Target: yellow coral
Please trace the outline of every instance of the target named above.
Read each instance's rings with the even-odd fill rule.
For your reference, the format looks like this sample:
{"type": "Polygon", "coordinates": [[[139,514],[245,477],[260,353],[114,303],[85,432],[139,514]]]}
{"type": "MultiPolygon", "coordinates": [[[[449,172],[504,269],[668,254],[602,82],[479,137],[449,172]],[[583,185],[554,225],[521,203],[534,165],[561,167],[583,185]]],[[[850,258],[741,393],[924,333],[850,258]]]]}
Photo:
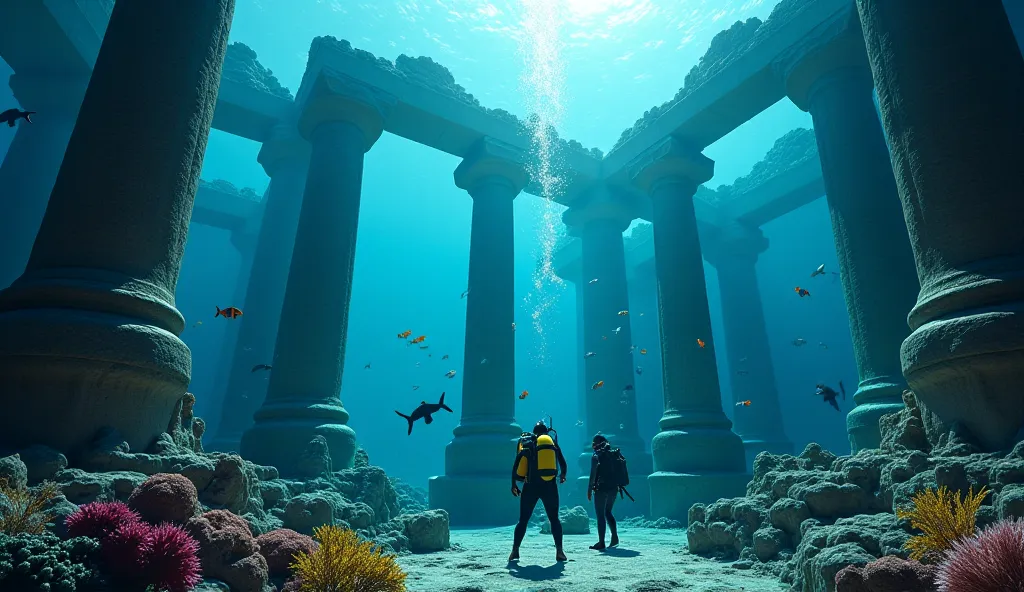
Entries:
{"type": "Polygon", "coordinates": [[[59,493],[58,485],[51,482],[45,482],[33,491],[23,487],[17,487],[11,486],[6,478],[0,478],[0,494],[7,499],[5,504],[0,505],[0,532],[13,535],[22,533],[39,534],[43,532],[46,524],[53,519],[54,514],[44,509],[59,493]]]}
{"type": "Polygon", "coordinates": [[[406,575],[397,564],[393,556],[387,554],[369,542],[361,542],[354,531],[331,525],[325,525],[314,530],[314,537],[320,545],[313,553],[300,553],[295,555],[291,568],[300,581],[302,592],[405,592],[406,575]]]}
{"type": "Polygon", "coordinates": [[[896,514],[899,519],[910,519],[912,528],[921,530],[924,534],[911,537],[904,546],[910,553],[911,559],[918,560],[931,553],[943,554],[950,549],[956,540],[974,535],[976,526],[976,514],[988,492],[984,486],[976,495],[970,488],[965,499],[942,486],[937,490],[925,490],[912,497],[913,508],[908,510],[898,509],[896,514]]]}

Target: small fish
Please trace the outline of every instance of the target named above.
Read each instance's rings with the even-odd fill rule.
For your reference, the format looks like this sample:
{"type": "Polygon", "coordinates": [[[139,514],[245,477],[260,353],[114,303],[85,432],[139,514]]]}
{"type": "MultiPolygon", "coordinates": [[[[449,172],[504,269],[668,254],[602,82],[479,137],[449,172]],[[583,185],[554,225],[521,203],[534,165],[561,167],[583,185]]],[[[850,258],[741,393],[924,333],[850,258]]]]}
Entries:
{"type": "Polygon", "coordinates": [[[417,420],[422,418],[427,425],[433,422],[432,414],[442,409],[452,413],[452,409],[444,404],[444,399],[445,393],[443,392],[438,403],[434,404],[430,404],[423,400],[420,405],[410,415],[406,415],[396,410],[395,413],[408,421],[408,435],[412,435],[413,423],[417,420]]]}
{"type": "Polygon", "coordinates": [[[415,367],[420,367],[421,365],[421,363],[419,362],[415,362],[415,367]]]}
{"type": "Polygon", "coordinates": [[[460,299],[465,299],[468,294],[470,293],[471,289],[472,288],[468,288],[461,294],[460,299]]]}
{"type": "Polygon", "coordinates": [[[627,384],[623,389],[623,394],[625,394],[634,390],[634,386],[630,384],[627,384]]]}
{"type": "Polygon", "coordinates": [[[592,385],[592,390],[596,390],[603,387],[604,386],[604,382],[603,380],[599,380],[592,385]]]}
{"type": "Polygon", "coordinates": [[[193,328],[195,328],[200,326],[204,323],[201,321],[196,321],[198,322],[194,323],[193,328]]]}
{"type": "Polygon", "coordinates": [[[643,312],[639,313],[639,316],[645,316],[645,314],[646,313],[643,312]]]}
{"type": "Polygon", "coordinates": [[[575,425],[578,427],[580,427],[584,426],[584,421],[582,420],[578,420],[575,425]]]}
{"type": "Polygon", "coordinates": [[[588,359],[593,357],[597,355],[596,352],[590,351],[591,352],[586,352],[584,355],[584,359],[588,359]]]}
{"type": "Polygon", "coordinates": [[[480,362],[481,365],[485,365],[488,361],[487,358],[482,358],[480,362]]]}
{"type": "Polygon", "coordinates": [[[737,375],[739,375],[744,376],[749,374],[749,371],[745,370],[737,370],[737,375]]]}
{"type": "Polygon", "coordinates": [[[748,361],[748,358],[746,357],[742,357],[739,361],[740,363],[744,363],[748,361]]]}
{"type": "Polygon", "coordinates": [[[598,282],[598,278],[593,278],[587,283],[590,285],[594,284],[598,282]]]}
{"type": "Polygon", "coordinates": [[[415,391],[419,389],[421,387],[418,385],[413,385],[412,388],[413,391],[415,391]]]}
{"type": "Polygon", "coordinates": [[[748,407],[752,404],[750,400],[744,400],[736,403],[735,406],[739,407],[741,406],[748,407]]]}
{"type": "Polygon", "coordinates": [[[628,310],[622,310],[617,313],[618,316],[628,316],[629,312],[628,310]]]}
{"type": "Polygon", "coordinates": [[[631,355],[635,350],[636,352],[637,347],[636,345],[631,345],[629,352],[631,355]]]}
{"type": "Polygon", "coordinates": [[[643,367],[639,366],[637,366],[636,369],[636,374],[638,375],[642,375],[643,373],[643,367]]]}
{"type": "Polygon", "coordinates": [[[706,344],[702,339],[698,338],[697,337],[696,341],[700,348],[703,349],[704,349],[706,344]]]}
{"type": "Polygon", "coordinates": [[[520,394],[518,398],[521,400],[526,399],[529,395],[529,391],[527,390],[523,390],[520,394]]]}
{"type": "Polygon", "coordinates": [[[371,367],[371,363],[366,363],[364,366],[364,370],[368,370],[372,369],[371,367]]]}
{"type": "Polygon", "coordinates": [[[602,338],[601,336],[602,340],[606,340],[609,338],[606,336],[602,336],[602,338]]]}
{"type": "Polygon", "coordinates": [[[806,296],[810,296],[810,292],[809,291],[798,286],[794,288],[794,291],[802,298],[806,296]]]}
{"type": "MultiPolygon", "coordinates": [[[[841,411],[837,401],[839,394],[835,390],[828,386],[823,384],[818,384],[816,387],[815,395],[819,396],[823,396],[823,400],[829,404],[838,411],[841,411]]],[[[839,385],[843,400],[845,400],[846,395],[844,385],[840,379],[839,385]]]]}
{"type": "Polygon", "coordinates": [[[819,275],[824,275],[825,273],[825,266],[826,265],[822,264],[816,268],[812,273],[810,276],[811,278],[815,277],[819,275]]]}
{"type": "Polygon", "coordinates": [[[267,364],[259,364],[254,366],[253,366],[251,370],[252,373],[263,370],[268,371],[272,370],[272,366],[267,364]]]}
{"type": "Polygon", "coordinates": [[[622,430],[626,429],[625,428],[624,424],[619,423],[619,429],[622,430]]]}
{"type": "Polygon", "coordinates": [[[819,348],[827,350],[828,349],[828,345],[823,342],[819,342],[819,345],[818,343],[819,348]]]}
{"type": "Polygon", "coordinates": [[[426,339],[426,335],[421,335],[408,342],[411,344],[417,344],[421,343],[426,339]]]}
{"type": "Polygon", "coordinates": [[[34,123],[32,120],[31,115],[35,114],[35,111],[22,111],[18,109],[9,109],[0,113],[0,122],[6,122],[10,128],[14,128],[18,119],[23,119],[30,124],[34,123]]]}
{"type": "Polygon", "coordinates": [[[646,355],[647,353],[647,349],[643,348],[642,347],[639,351],[641,355],[646,355]]]}
{"type": "Polygon", "coordinates": [[[449,359],[449,355],[447,354],[446,354],[442,356],[441,360],[445,360],[449,359]]]}
{"type": "Polygon", "coordinates": [[[515,331],[516,329],[516,324],[514,321],[512,324],[512,330],[515,331]]]}
{"type": "Polygon", "coordinates": [[[251,352],[252,350],[252,348],[250,347],[245,347],[244,346],[243,351],[247,352],[251,352]]]}
{"type": "Polygon", "coordinates": [[[617,336],[620,332],[622,328],[621,326],[617,327],[613,330],[614,335],[615,333],[617,336]]]}
{"type": "Polygon", "coordinates": [[[407,330],[397,334],[398,339],[405,339],[409,337],[412,333],[412,331],[411,330],[407,330]]]}
{"type": "Polygon", "coordinates": [[[215,318],[221,316],[222,316],[228,319],[234,319],[240,316],[244,313],[239,309],[235,307],[228,307],[224,309],[215,306],[216,310],[215,318]]]}
{"type": "Polygon", "coordinates": [[[428,358],[432,358],[432,353],[428,353],[428,358]]]}
{"type": "Polygon", "coordinates": [[[428,349],[431,346],[427,345],[421,345],[420,344],[419,349],[424,350],[428,349]]]}
{"type": "Polygon", "coordinates": [[[806,340],[802,338],[796,338],[790,343],[795,346],[799,347],[804,345],[808,343],[807,342],[806,340]]]}
{"type": "Polygon", "coordinates": [[[445,373],[445,376],[450,379],[454,377],[456,374],[456,370],[453,369],[445,373]]]}

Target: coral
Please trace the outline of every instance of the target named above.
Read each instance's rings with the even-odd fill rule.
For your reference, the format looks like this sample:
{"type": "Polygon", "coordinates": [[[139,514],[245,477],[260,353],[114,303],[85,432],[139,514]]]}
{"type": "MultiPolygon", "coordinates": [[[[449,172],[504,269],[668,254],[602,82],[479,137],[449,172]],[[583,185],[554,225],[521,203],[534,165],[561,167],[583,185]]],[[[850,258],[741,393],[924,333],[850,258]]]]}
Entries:
{"type": "Polygon", "coordinates": [[[79,537],[64,541],[49,532],[38,535],[26,534],[11,535],[0,534],[0,590],[23,592],[45,591],[94,592],[110,589],[103,580],[98,567],[100,544],[95,540],[79,537]]]}
{"type": "Polygon", "coordinates": [[[904,546],[909,550],[911,559],[919,560],[929,553],[945,553],[955,541],[973,535],[976,524],[976,514],[988,492],[984,486],[976,495],[971,488],[965,498],[951,492],[944,485],[937,490],[926,490],[912,497],[912,509],[897,509],[896,514],[899,519],[910,519],[912,527],[921,530],[924,534],[911,537],[904,546]]]}
{"type": "Polygon", "coordinates": [[[42,533],[47,523],[54,519],[54,514],[45,508],[59,495],[59,487],[54,482],[46,482],[35,488],[30,489],[24,486],[11,486],[6,478],[0,478],[0,493],[6,498],[6,502],[0,510],[0,531],[9,534],[18,534],[22,533],[35,534],[42,533]]]}
{"type": "Polygon", "coordinates": [[[290,566],[296,555],[300,553],[311,553],[316,550],[317,544],[313,538],[289,529],[278,529],[261,535],[256,538],[260,554],[266,559],[271,577],[287,577],[290,573],[290,566]]]}
{"type": "Polygon", "coordinates": [[[152,526],[140,521],[129,521],[120,524],[112,531],[104,534],[100,539],[102,557],[107,570],[114,575],[118,583],[135,582],[144,582],[146,561],[148,555],[152,549],[151,536],[152,526]]]}
{"type": "Polygon", "coordinates": [[[155,527],[150,531],[148,552],[145,556],[145,570],[147,582],[157,590],[172,592],[185,592],[199,584],[202,579],[200,561],[198,557],[199,547],[198,542],[178,526],[166,523],[155,527]]]}
{"type": "MultiPolygon", "coordinates": [[[[581,535],[590,533],[590,519],[585,507],[579,506],[571,507],[564,506],[559,509],[559,519],[563,527],[563,533],[567,535],[581,535]]],[[[545,515],[540,527],[543,534],[550,534],[551,530],[551,526],[545,515]]]]}
{"type": "Polygon", "coordinates": [[[229,584],[233,590],[246,591],[258,591],[266,587],[269,577],[267,562],[259,553],[259,547],[246,521],[242,518],[226,510],[212,510],[190,520],[186,525],[186,531],[198,541],[200,548],[199,558],[201,562],[204,577],[220,579],[229,584]]]}
{"type": "Polygon", "coordinates": [[[145,521],[155,524],[162,522],[183,523],[200,512],[197,488],[185,475],[170,473],[158,473],[148,478],[132,492],[128,500],[128,505],[140,514],[145,521]]]}
{"type": "Polygon", "coordinates": [[[896,556],[887,555],[860,567],[851,565],[839,571],[835,577],[836,592],[929,592],[935,589],[936,567],[911,560],[906,560],[896,556]]]}
{"type": "MultiPolygon", "coordinates": [[[[732,185],[723,185],[716,189],[715,197],[718,202],[729,200],[749,192],[773,178],[809,160],[818,158],[816,137],[812,129],[796,128],[779,138],[761,160],[756,163],[748,174],[736,179],[732,185]]],[[[711,200],[705,195],[705,199],[711,200]]]]}
{"type": "Polygon", "coordinates": [[[65,519],[65,526],[69,537],[87,537],[101,540],[124,524],[135,523],[141,520],[139,514],[121,502],[92,502],[81,506],[65,519]]]}
{"type": "Polygon", "coordinates": [[[319,544],[319,548],[312,553],[305,553],[297,556],[292,566],[298,578],[302,580],[301,590],[305,592],[371,590],[378,592],[404,592],[406,575],[395,561],[394,557],[386,554],[369,542],[361,542],[354,531],[329,525],[317,528],[314,532],[314,538],[319,544]]]}
{"type": "Polygon", "coordinates": [[[938,583],[940,592],[1024,592],[1024,520],[1014,519],[995,523],[982,530],[976,537],[954,541],[938,571],[938,583]]]}
{"type": "Polygon", "coordinates": [[[282,87],[272,71],[262,66],[257,59],[256,52],[243,43],[235,42],[228,46],[225,56],[222,73],[222,78],[247,85],[260,91],[285,99],[291,100],[292,96],[287,88],[282,87]]]}

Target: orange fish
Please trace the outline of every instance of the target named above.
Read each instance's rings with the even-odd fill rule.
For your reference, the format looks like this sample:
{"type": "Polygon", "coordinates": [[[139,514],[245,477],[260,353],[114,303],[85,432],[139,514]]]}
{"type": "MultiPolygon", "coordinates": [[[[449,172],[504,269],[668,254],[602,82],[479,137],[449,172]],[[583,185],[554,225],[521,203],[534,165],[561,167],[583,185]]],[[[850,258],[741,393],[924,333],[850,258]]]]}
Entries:
{"type": "Polygon", "coordinates": [[[699,339],[696,339],[697,343],[701,349],[705,348],[705,344],[706,345],[704,341],[698,338],[699,339]]]}
{"type": "Polygon", "coordinates": [[[239,309],[235,307],[228,307],[224,309],[219,309],[221,308],[215,306],[216,310],[215,318],[221,316],[230,319],[234,319],[240,316],[244,313],[239,309]]]}
{"type": "Polygon", "coordinates": [[[645,355],[647,354],[647,350],[645,349],[641,349],[639,350],[641,355],[645,355]]]}
{"type": "Polygon", "coordinates": [[[745,401],[740,401],[736,403],[736,407],[742,406],[749,407],[751,404],[751,400],[743,400],[745,401]]]}
{"type": "Polygon", "coordinates": [[[422,335],[415,338],[410,341],[411,344],[417,344],[421,343],[426,339],[426,335],[422,335]]]}
{"type": "Polygon", "coordinates": [[[604,382],[603,380],[599,380],[592,385],[592,390],[596,390],[603,387],[604,386],[604,382]]]}
{"type": "Polygon", "coordinates": [[[529,395],[529,391],[527,390],[523,390],[519,396],[518,398],[521,400],[526,399],[529,395]]]}
{"type": "Polygon", "coordinates": [[[810,292],[809,291],[798,286],[794,288],[795,291],[801,298],[806,296],[810,296],[810,292]]]}
{"type": "Polygon", "coordinates": [[[397,334],[398,339],[405,339],[409,337],[411,335],[412,331],[411,330],[407,330],[397,334]]]}

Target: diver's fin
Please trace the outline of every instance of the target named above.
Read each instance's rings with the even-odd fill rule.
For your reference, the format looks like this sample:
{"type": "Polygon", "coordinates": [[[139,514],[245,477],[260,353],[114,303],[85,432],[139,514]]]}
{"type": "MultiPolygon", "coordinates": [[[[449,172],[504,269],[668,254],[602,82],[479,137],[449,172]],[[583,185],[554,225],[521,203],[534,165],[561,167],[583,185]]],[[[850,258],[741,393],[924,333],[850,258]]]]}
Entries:
{"type": "Polygon", "coordinates": [[[409,416],[402,413],[396,410],[395,409],[395,413],[408,421],[408,430],[407,435],[411,435],[411,432],[413,428],[413,419],[409,416]]]}
{"type": "Polygon", "coordinates": [[[844,401],[846,396],[845,388],[841,380],[840,379],[839,383],[840,388],[843,398],[844,401]]]}
{"type": "Polygon", "coordinates": [[[841,410],[837,402],[834,398],[830,398],[832,399],[828,399],[828,401],[837,411],[841,411],[841,410]]]}
{"type": "Polygon", "coordinates": [[[438,404],[440,408],[445,410],[449,412],[453,412],[453,410],[447,406],[446,406],[444,402],[445,392],[442,392],[440,399],[438,404]]]}

